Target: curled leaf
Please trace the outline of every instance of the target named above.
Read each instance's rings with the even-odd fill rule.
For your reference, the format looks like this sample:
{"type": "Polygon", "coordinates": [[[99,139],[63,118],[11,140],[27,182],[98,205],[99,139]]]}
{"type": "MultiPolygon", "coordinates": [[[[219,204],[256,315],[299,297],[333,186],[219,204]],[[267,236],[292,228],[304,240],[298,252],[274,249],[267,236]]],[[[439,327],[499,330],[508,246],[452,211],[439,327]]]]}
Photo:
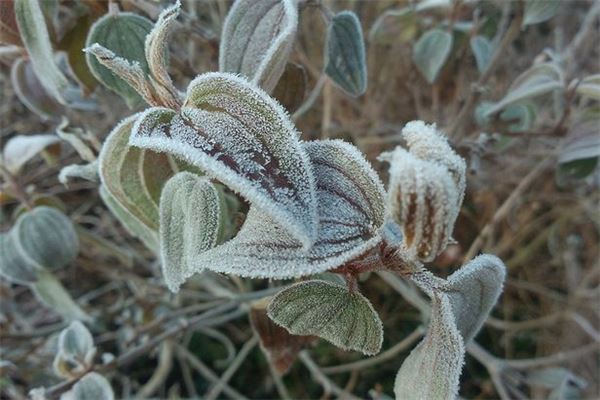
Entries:
{"type": "Polygon", "coordinates": [[[60,400],[114,400],[114,393],[110,384],[103,376],[95,372],[90,372],[77,382],[70,391],[67,392],[62,395],[60,400]]]}
{"type": "Polygon", "coordinates": [[[12,282],[20,284],[29,284],[35,282],[39,272],[43,269],[37,264],[32,262],[21,253],[14,240],[14,231],[9,232],[0,233],[0,275],[12,282]]]}
{"type": "Polygon", "coordinates": [[[309,142],[304,144],[311,161],[316,180],[319,228],[315,243],[307,252],[301,242],[293,236],[277,221],[257,207],[251,207],[242,229],[233,239],[202,254],[194,260],[197,269],[206,268],[214,271],[249,277],[265,277],[281,279],[319,273],[339,266],[363,254],[380,242],[379,231],[384,218],[383,188],[376,174],[357,148],[347,143],[338,140],[309,142]]]}
{"type": "Polygon", "coordinates": [[[60,141],[56,135],[50,134],[39,134],[37,135],[21,135],[15,136],[8,140],[5,145],[2,152],[2,163],[10,173],[16,174],[21,170],[22,166],[47,147],[60,141]]]}
{"type": "Polygon", "coordinates": [[[453,42],[453,38],[451,34],[445,31],[438,29],[431,29],[423,34],[415,44],[413,50],[413,61],[419,70],[429,83],[433,83],[436,79],[439,73],[449,56],[453,42]]]}
{"type": "Polygon", "coordinates": [[[75,320],[90,321],[91,319],[76,303],[58,279],[48,270],[42,270],[38,275],[38,280],[30,286],[39,300],[49,308],[62,316],[67,320],[75,320]]]}
{"type": "Polygon", "coordinates": [[[452,399],[456,398],[459,386],[459,380],[462,368],[464,355],[464,346],[462,338],[455,324],[449,299],[444,293],[436,293],[432,299],[432,311],[429,329],[425,337],[404,361],[396,377],[394,385],[394,391],[396,398],[421,400],[436,399],[452,399]]]}
{"type": "Polygon", "coordinates": [[[277,221],[303,243],[306,248],[312,246],[317,230],[315,188],[314,179],[308,158],[297,138],[298,133],[284,110],[263,91],[243,79],[230,74],[210,73],[199,76],[189,86],[186,100],[179,114],[164,108],[152,108],[143,113],[136,122],[130,140],[131,145],[162,152],[169,152],[204,170],[243,196],[251,203],[277,221]]]}
{"type": "Polygon", "coordinates": [[[359,19],[354,12],[348,11],[343,11],[333,17],[328,28],[326,52],[325,72],[335,83],[352,96],[359,96],[365,93],[367,86],[367,78],[366,63],[363,34],[359,19]]]}
{"type": "Polygon", "coordinates": [[[374,355],[380,351],[383,339],[383,329],[381,320],[369,301],[358,292],[350,292],[346,287],[323,281],[313,280],[299,283],[285,289],[274,296],[267,309],[268,316],[276,323],[295,335],[312,335],[320,337],[345,350],[356,350],[368,355],[374,355]]]}
{"type": "Polygon", "coordinates": [[[525,0],[525,10],[522,25],[524,27],[528,25],[540,23],[548,20],[552,18],[556,13],[559,6],[561,2],[560,0],[525,0]]]}
{"type": "Polygon", "coordinates": [[[79,321],[73,321],[68,327],[61,331],[58,342],[58,351],[55,357],[53,364],[54,369],[57,374],[65,378],[70,378],[74,376],[78,373],[80,374],[92,365],[93,356],[97,353],[92,336],[86,327],[79,321]]]}
{"type": "Polygon", "coordinates": [[[582,96],[598,100],[600,100],[600,74],[596,74],[587,77],[582,80],[577,87],[576,90],[577,93],[582,96]]]}
{"type": "Polygon", "coordinates": [[[90,163],[79,165],[74,164],[63,167],[60,171],[58,177],[59,182],[63,184],[63,185],[67,185],[72,179],[77,178],[82,179],[93,182],[99,182],[98,171],[98,164],[97,160],[90,163]]]}
{"type": "Polygon", "coordinates": [[[484,36],[478,35],[471,38],[470,43],[471,49],[475,57],[477,67],[480,73],[482,73],[486,70],[489,63],[491,59],[493,52],[493,47],[491,41],[484,36]]]}
{"type": "Polygon", "coordinates": [[[296,0],[265,0],[258,2],[251,0],[237,0],[230,10],[224,23],[219,54],[219,71],[224,72],[238,73],[260,86],[267,92],[272,91],[284,70],[288,58],[292,50],[296,35],[298,20],[298,13],[296,0]]]}
{"type": "Polygon", "coordinates": [[[483,324],[492,308],[496,303],[501,292],[506,272],[506,268],[500,259],[491,255],[481,255],[472,260],[449,277],[444,291],[447,295],[451,304],[457,327],[463,338],[465,344],[469,342],[477,333],[483,324]]]}

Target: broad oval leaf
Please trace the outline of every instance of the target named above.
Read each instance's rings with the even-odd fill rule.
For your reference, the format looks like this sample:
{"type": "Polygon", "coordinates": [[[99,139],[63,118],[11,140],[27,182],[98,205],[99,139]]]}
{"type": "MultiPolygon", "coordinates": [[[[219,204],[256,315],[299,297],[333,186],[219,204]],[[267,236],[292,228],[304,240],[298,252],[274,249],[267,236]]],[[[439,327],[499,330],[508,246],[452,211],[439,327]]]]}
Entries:
{"type": "Polygon", "coordinates": [[[314,280],[297,283],[283,290],[274,296],[267,309],[268,316],[276,323],[295,335],[312,335],[320,337],[345,350],[352,350],[359,351],[367,355],[374,355],[380,351],[383,340],[383,328],[381,320],[369,301],[361,294],[357,292],[350,292],[346,287],[337,285],[330,282],[314,280]]]}
{"type": "Polygon", "coordinates": [[[94,342],[91,334],[87,328],[79,321],[73,321],[69,326],[62,331],[59,337],[59,353],[63,353],[63,356],[67,357],[73,360],[82,361],[87,360],[91,353],[95,352],[94,342]]]}
{"type": "Polygon", "coordinates": [[[59,142],[59,138],[55,135],[51,134],[39,134],[35,135],[21,135],[15,136],[8,140],[5,145],[2,152],[2,162],[6,169],[13,174],[17,174],[25,163],[26,163],[36,155],[49,146],[59,142]]]}
{"type": "Polygon", "coordinates": [[[343,11],[333,17],[328,28],[326,47],[326,51],[325,72],[336,84],[352,96],[359,96],[365,93],[367,86],[367,76],[365,52],[363,34],[359,19],[354,12],[348,11],[343,11]]]}
{"type": "Polygon", "coordinates": [[[21,215],[13,228],[15,244],[22,254],[32,262],[42,267],[46,267],[51,269],[63,267],[75,259],[79,251],[79,240],[71,220],[62,213],[54,208],[44,206],[40,206],[27,213],[21,215]]]}
{"type": "Polygon", "coordinates": [[[180,113],[162,108],[151,108],[141,115],[134,126],[130,141],[132,145],[161,152],[169,152],[204,170],[244,197],[250,202],[277,221],[303,243],[307,249],[314,241],[317,229],[315,183],[309,160],[298,139],[298,133],[284,110],[262,90],[243,79],[230,74],[210,73],[199,76],[189,86],[186,100],[180,113]]]}
{"type": "MultiPolygon", "coordinates": [[[[126,12],[108,13],[94,23],[88,33],[86,44],[88,48],[97,43],[113,52],[117,56],[138,64],[147,75],[149,70],[144,51],[144,43],[146,36],[152,29],[153,25],[151,21],[141,16],[126,12]]],[[[128,107],[132,108],[143,103],[138,93],[126,82],[100,63],[92,53],[86,53],[86,59],[91,72],[103,85],[123,97],[128,107]]]]}
{"type": "Polygon", "coordinates": [[[199,254],[217,245],[222,224],[227,210],[222,208],[218,189],[207,179],[188,172],[181,172],[172,177],[165,185],[160,200],[160,240],[163,276],[170,291],[177,292],[181,284],[192,275],[201,271],[193,268],[191,261],[199,254]]]}
{"type": "Polygon", "coordinates": [[[4,233],[0,233],[0,275],[13,282],[20,284],[29,284],[35,282],[38,278],[38,273],[43,269],[38,264],[33,262],[23,255],[15,243],[14,236],[14,230],[4,233]]]}
{"type": "Polygon", "coordinates": [[[219,71],[224,72],[238,73],[262,87],[266,92],[271,92],[283,72],[295,40],[298,22],[298,13],[296,0],[264,0],[258,2],[254,0],[237,0],[230,10],[224,23],[220,46],[219,59],[219,71]]]}
{"type": "Polygon", "coordinates": [[[477,333],[487,318],[490,311],[495,304],[502,290],[506,272],[506,268],[500,259],[492,255],[480,255],[462,267],[448,278],[444,291],[447,295],[451,304],[457,327],[463,338],[465,344],[469,342],[477,333]]]}
{"type": "Polygon", "coordinates": [[[358,149],[340,140],[306,142],[304,146],[309,155],[316,179],[319,228],[315,243],[308,251],[304,250],[301,242],[293,236],[277,221],[254,206],[250,208],[246,221],[235,238],[200,255],[194,261],[199,269],[204,268],[219,272],[257,278],[266,277],[280,279],[309,275],[325,271],[339,266],[365,253],[380,242],[379,232],[384,220],[384,191],[377,175],[358,149]]]}
{"type": "Polygon", "coordinates": [[[439,73],[449,56],[453,42],[453,36],[448,32],[437,29],[431,29],[423,34],[415,44],[413,48],[413,61],[419,70],[429,83],[433,83],[436,79],[439,73]]]}
{"type": "Polygon", "coordinates": [[[60,400],[114,400],[114,393],[110,384],[103,376],[95,372],[90,372],[77,382],[70,391],[67,392],[62,395],[60,400]]]}
{"type": "Polygon", "coordinates": [[[70,86],[68,80],[59,68],[55,61],[54,54],[40,2],[37,0],[15,0],[14,6],[15,14],[22,40],[28,52],[32,65],[33,69],[41,83],[52,97],[62,104],[66,104],[65,93],[70,86]]]}
{"type": "Polygon", "coordinates": [[[475,58],[478,70],[481,74],[487,69],[493,53],[493,46],[490,40],[485,37],[486,36],[476,35],[470,39],[470,46],[475,58]]]}
{"type": "Polygon", "coordinates": [[[552,18],[556,13],[559,6],[561,2],[560,0],[525,0],[525,7],[524,16],[522,24],[523,27],[528,25],[540,23],[548,20],[552,18]]]}
{"type": "Polygon", "coordinates": [[[49,308],[63,317],[64,319],[72,321],[73,320],[90,321],[91,319],[77,304],[57,278],[49,270],[42,270],[38,275],[38,280],[30,286],[39,300],[49,308]]]}
{"type": "Polygon", "coordinates": [[[600,123],[600,108],[588,108],[581,111],[575,116],[570,124],[567,136],[564,141],[563,146],[558,158],[559,165],[578,160],[596,157],[600,157],[600,136],[598,133],[598,127],[600,123]]]}
{"type": "Polygon", "coordinates": [[[455,324],[449,299],[444,293],[437,293],[432,300],[432,311],[429,329],[425,337],[404,361],[395,379],[394,392],[397,399],[427,400],[432,399],[452,399],[456,398],[459,386],[459,380],[463,364],[464,352],[464,346],[462,338],[455,324]]]}

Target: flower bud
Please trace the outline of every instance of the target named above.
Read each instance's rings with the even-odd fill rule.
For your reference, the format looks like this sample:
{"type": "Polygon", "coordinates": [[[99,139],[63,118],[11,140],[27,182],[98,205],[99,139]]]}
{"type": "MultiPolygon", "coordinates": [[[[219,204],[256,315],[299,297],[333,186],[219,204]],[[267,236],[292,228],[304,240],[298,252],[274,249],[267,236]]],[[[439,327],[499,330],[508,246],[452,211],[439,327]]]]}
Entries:
{"type": "Polygon", "coordinates": [[[387,210],[388,216],[402,228],[404,239],[403,245],[410,255],[423,262],[431,262],[449,243],[454,225],[460,209],[465,188],[465,161],[451,149],[445,138],[436,132],[433,126],[428,126],[420,121],[412,121],[402,130],[410,151],[397,147],[394,151],[382,154],[380,159],[390,164],[390,179],[388,191],[387,210]]]}

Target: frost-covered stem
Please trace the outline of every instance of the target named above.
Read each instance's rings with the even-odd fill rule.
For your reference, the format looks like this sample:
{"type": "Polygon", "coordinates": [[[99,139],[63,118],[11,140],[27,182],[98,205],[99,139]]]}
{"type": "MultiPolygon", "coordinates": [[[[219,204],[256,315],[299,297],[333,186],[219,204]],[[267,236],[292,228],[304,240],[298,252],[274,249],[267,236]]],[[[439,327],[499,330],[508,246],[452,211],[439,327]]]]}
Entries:
{"type": "Polygon", "coordinates": [[[321,370],[326,374],[337,374],[371,367],[395,358],[400,353],[406,350],[414,344],[418,339],[422,337],[426,330],[423,326],[419,326],[404,339],[392,347],[376,356],[354,362],[328,367],[321,367],[321,370]]]}
{"type": "Polygon", "coordinates": [[[228,383],[231,378],[241,365],[248,355],[258,342],[258,336],[254,336],[245,343],[235,358],[212,389],[209,392],[205,397],[205,400],[215,400],[219,395],[222,391],[225,384],[228,383]]]}
{"type": "Polygon", "coordinates": [[[346,399],[358,400],[358,398],[351,394],[345,391],[334,383],[332,380],[327,377],[315,362],[311,358],[306,350],[299,353],[299,357],[302,362],[311,373],[315,380],[319,382],[323,387],[326,392],[331,392],[341,398],[346,399]]]}
{"type": "Polygon", "coordinates": [[[421,271],[416,272],[410,275],[410,279],[422,290],[431,298],[433,298],[435,293],[443,290],[446,282],[445,280],[436,276],[428,270],[422,267],[421,271]]]}
{"type": "Polygon", "coordinates": [[[492,57],[489,62],[488,66],[477,82],[471,89],[465,102],[453,123],[447,131],[449,138],[455,138],[468,120],[472,117],[474,107],[481,95],[481,88],[485,86],[495,71],[506,49],[519,34],[523,17],[522,5],[518,4],[519,8],[516,15],[513,19],[502,40],[496,48],[492,57]]]}
{"type": "MultiPolygon", "coordinates": [[[[180,345],[177,345],[177,353],[189,363],[191,367],[201,374],[206,379],[214,383],[218,382],[219,377],[197,357],[184,347],[180,345]]],[[[223,392],[232,398],[237,399],[243,400],[247,400],[247,397],[246,397],[234,389],[229,386],[228,384],[224,384],[223,388],[223,392]]]]}

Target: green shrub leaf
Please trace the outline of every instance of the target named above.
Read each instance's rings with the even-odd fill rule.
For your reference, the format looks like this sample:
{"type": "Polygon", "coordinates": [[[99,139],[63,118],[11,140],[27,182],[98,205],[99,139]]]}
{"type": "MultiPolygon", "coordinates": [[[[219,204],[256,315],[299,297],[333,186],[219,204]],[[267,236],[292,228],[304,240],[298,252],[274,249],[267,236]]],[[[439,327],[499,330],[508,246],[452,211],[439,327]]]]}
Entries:
{"type": "Polygon", "coordinates": [[[20,284],[29,284],[37,281],[38,273],[43,269],[36,263],[32,262],[21,253],[14,240],[14,231],[10,231],[5,233],[0,233],[0,275],[12,282],[20,284]]]}
{"type": "Polygon", "coordinates": [[[577,87],[576,91],[579,95],[593,99],[600,100],[600,74],[596,74],[587,77],[582,80],[577,87]]]}
{"type": "Polygon", "coordinates": [[[2,163],[7,170],[13,174],[17,174],[23,166],[31,159],[47,147],[60,141],[56,135],[50,134],[38,134],[36,135],[18,135],[11,138],[5,143],[2,153],[2,163]]]}
{"type": "Polygon", "coordinates": [[[90,321],[91,319],[77,304],[72,298],[60,282],[50,271],[42,270],[38,275],[38,280],[30,286],[39,300],[48,307],[68,320],[75,320],[90,321]]]}
{"type": "MultiPolygon", "coordinates": [[[[138,65],[144,73],[148,74],[149,70],[144,51],[144,43],[146,36],[151,30],[153,26],[151,21],[136,14],[125,12],[109,13],[96,21],[89,30],[86,42],[86,47],[90,47],[96,43],[111,51],[116,56],[138,65]]],[[[135,89],[98,61],[91,52],[87,52],[86,58],[90,71],[102,84],[122,97],[130,108],[142,104],[142,99],[135,89]]]]}
{"type": "Polygon", "coordinates": [[[70,391],[66,392],[61,398],[61,400],[114,400],[114,393],[108,381],[101,375],[95,372],[90,372],[77,382],[70,391]]]}
{"type": "Polygon", "coordinates": [[[219,71],[224,72],[238,73],[255,83],[268,92],[272,91],[283,72],[295,40],[298,22],[298,12],[296,2],[292,0],[266,0],[258,2],[254,0],[237,0],[230,10],[224,23],[220,46],[219,59],[219,71]]]}
{"type": "Polygon", "coordinates": [[[343,11],[333,17],[328,28],[326,47],[326,62],[325,71],[330,78],[340,87],[352,96],[358,96],[365,93],[367,86],[367,75],[364,42],[362,29],[358,18],[355,13],[348,11],[343,11]]]}
{"type": "Polygon", "coordinates": [[[352,350],[359,351],[367,355],[374,355],[380,351],[383,339],[383,329],[381,320],[369,301],[358,292],[350,292],[346,287],[323,281],[313,280],[299,283],[283,290],[274,296],[267,309],[269,317],[276,323],[295,335],[312,335],[320,337],[345,350],[352,350]]]}
{"type": "Polygon", "coordinates": [[[475,57],[477,67],[480,73],[483,73],[487,68],[491,59],[493,52],[493,46],[490,40],[485,37],[480,35],[477,35],[471,38],[470,43],[471,49],[475,57]]]}
{"type": "Polygon", "coordinates": [[[189,86],[186,100],[180,113],[161,108],[152,108],[143,113],[136,123],[130,141],[132,145],[152,150],[169,152],[204,170],[244,197],[280,223],[307,247],[311,246],[316,235],[316,204],[314,179],[308,158],[298,139],[298,133],[282,107],[260,89],[245,80],[230,74],[210,73],[199,76],[189,86]]]}
{"type": "Polygon", "coordinates": [[[418,29],[418,17],[412,9],[406,8],[387,10],[378,17],[373,24],[369,32],[369,41],[373,43],[391,45],[398,43],[407,43],[413,40],[417,33],[418,29]]]}
{"type": "Polygon", "coordinates": [[[552,18],[556,13],[560,4],[560,0],[525,0],[525,9],[524,18],[522,24],[523,28],[528,25],[540,23],[548,20],[552,18]]]}
{"type": "Polygon", "coordinates": [[[413,48],[413,60],[418,69],[423,75],[429,83],[433,83],[436,79],[439,73],[449,56],[453,42],[453,38],[451,34],[445,31],[438,29],[431,29],[423,34],[415,44],[413,48]]]}
{"type": "Polygon", "coordinates": [[[79,321],[73,321],[70,325],[61,332],[58,342],[58,350],[53,363],[53,367],[56,374],[65,378],[70,378],[74,376],[78,373],[80,374],[92,365],[93,359],[96,353],[92,336],[86,327],[79,321]]]}

